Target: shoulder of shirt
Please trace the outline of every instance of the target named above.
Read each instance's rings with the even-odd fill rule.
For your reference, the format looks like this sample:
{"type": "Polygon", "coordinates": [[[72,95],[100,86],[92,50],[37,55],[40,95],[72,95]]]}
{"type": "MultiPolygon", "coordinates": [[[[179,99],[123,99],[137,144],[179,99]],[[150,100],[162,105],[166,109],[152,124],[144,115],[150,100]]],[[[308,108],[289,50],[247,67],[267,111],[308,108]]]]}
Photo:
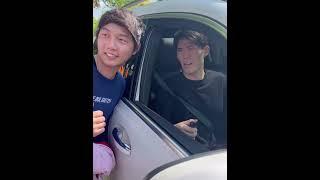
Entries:
{"type": "Polygon", "coordinates": [[[227,77],[223,74],[223,73],[211,70],[206,70],[206,73],[209,78],[219,78],[223,79],[227,77]]]}

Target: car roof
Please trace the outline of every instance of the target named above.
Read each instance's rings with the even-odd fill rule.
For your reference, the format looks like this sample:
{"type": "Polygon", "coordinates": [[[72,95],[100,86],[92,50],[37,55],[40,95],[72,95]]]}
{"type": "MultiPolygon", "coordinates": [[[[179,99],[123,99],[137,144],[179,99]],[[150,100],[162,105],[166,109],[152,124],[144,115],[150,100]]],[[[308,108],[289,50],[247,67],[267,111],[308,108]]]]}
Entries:
{"type": "MultiPolygon", "coordinates": [[[[191,13],[206,16],[220,22],[222,24],[227,27],[227,4],[225,1],[219,0],[164,0],[160,1],[141,6],[136,6],[131,9],[134,13],[135,14],[139,16],[147,15],[159,13],[177,12],[186,13],[191,13]]],[[[130,9],[130,5],[126,8],[130,9]]]]}

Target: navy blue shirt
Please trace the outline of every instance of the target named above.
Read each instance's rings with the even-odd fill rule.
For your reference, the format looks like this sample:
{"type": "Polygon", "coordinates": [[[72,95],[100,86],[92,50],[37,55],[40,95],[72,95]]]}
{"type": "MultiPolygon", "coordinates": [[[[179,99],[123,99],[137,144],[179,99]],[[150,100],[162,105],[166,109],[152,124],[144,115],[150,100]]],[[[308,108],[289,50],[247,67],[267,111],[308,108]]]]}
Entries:
{"type": "MultiPolygon", "coordinates": [[[[119,101],[123,94],[125,89],[125,81],[121,74],[118,71],[115,76],[112,80],[108,79],[98,72],[96,65],[94,60],[93,67],[93,111],[99,110],[103,111],[104,117],[105,115],[107,126],[108,124],[111,116],[115,107],[119,101]]],[[[105,132],[95,137],[94,140],[95,143],[108,143],[107,135],[108,135],[107,129],[108,129],[106,125],[105,130],[105,132]]]]}

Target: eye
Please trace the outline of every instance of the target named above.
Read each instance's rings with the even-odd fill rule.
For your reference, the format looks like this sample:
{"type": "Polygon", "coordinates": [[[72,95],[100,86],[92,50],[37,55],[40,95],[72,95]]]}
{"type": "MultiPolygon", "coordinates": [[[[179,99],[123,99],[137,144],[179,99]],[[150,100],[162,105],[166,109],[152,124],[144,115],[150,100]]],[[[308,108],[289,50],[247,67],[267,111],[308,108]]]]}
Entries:
{"type": "Polygon", "coordinates": [[[118,38],[119,41],[123,44],[127,44],[128,42],[128,40],[124,38],[118,38]]]}
{"type": "Polygon", "coordinates": [[[101,36],[99,37],[106,38],[108,37],[108,33],[103,32],[99,35],[101,36]]]}
{"type": "Polygon", "coordinates": [[[189,46],[188,48],[189,50],[193,50],[194,48],[194,46],[189,46]]]}

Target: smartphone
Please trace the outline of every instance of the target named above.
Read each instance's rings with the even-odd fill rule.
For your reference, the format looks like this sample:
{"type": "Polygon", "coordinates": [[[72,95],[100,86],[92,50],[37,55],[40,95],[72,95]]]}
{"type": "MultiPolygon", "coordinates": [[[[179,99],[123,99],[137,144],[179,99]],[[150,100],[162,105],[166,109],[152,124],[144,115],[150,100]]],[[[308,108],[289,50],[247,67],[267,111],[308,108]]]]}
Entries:
{"type": "Polygon", "coordinates": [[[197,124],[196,122],[190,122],[190,123],[189,127],[194,128],[198,125],[197,124]]]}

